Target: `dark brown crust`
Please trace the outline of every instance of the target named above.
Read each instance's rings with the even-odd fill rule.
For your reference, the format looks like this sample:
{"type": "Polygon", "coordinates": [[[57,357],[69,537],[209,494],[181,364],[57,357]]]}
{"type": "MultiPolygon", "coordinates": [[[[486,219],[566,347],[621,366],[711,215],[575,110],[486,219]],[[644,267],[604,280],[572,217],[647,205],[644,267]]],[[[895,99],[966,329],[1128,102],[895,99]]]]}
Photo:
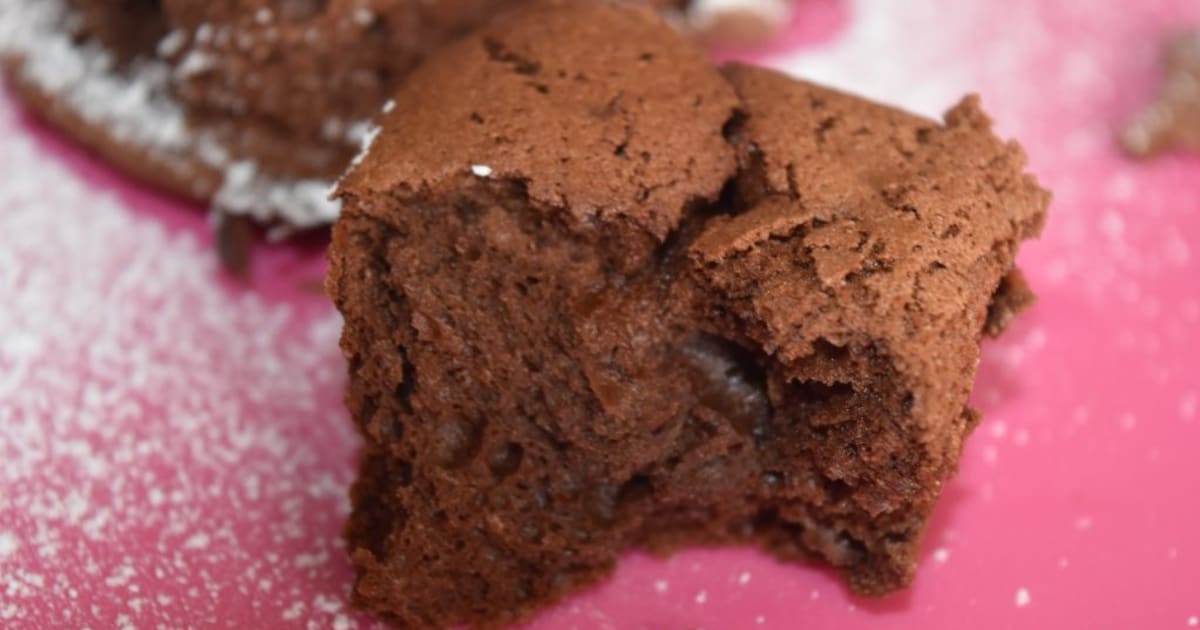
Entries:
{"type": "Polygon", "coordinates": [[[218,188],[222,174],[198,161],[177,155],[166,154],[114,139],[106,125],[92,123],[84,119],[75,109],[26,78],[22,71],[21,58],[5,57],[2,64],[5,79],[27,110],[41,121],[59,130],[74,140],[88,151],[142,182],[185,199],[200,202],[208,201],[218,188]]]}

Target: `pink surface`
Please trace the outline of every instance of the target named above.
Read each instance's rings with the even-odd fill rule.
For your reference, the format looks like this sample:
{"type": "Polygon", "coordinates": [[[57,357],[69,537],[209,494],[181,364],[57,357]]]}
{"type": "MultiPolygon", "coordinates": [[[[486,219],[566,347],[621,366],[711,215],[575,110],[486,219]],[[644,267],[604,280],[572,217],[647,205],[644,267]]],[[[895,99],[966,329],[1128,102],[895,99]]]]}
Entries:
{"type": "MultiPolygon", "coordinates": [[[[911,589],[883,600],[855,599],[828,571],[780,564],[752,550],[693,550],[666,560],[631,554],[607,582],[537,617],[530,628],[1189,628],[1200,621],[1200,156],[1169,156],[1144,165],[1125,160],[1113,147],[1113,130],[1152,95],[1157,77],[1157,42],[1181,24],[1200,24],[1200,5],[1193,0],[1112,2],[862,0],[842,9],[814,0],[808,9],[833,12],[838,33],[798,35],[766,61],[927,111],[943,109],[957,90],[978,89],[1003,132],[1021,137],[1031,156],[1031,167],[1057,195],[1047,233],[1021,259],[1042,300],[1000,340],[986,345],[974,399],[985,419],[966,447],[960,475],[947,485],[926,540],[923,565],[911,589]]],[[[339,402],[343,366],[335,345],[339,321],[311,285],[324,269],[319,244],[263,246],[250,289],[223,279],[213,265],[203,215],[133,186],[22,117],[0,97],[0,436],[0,628],[371,627],[343,605],[351,576],[338,538],[357,442],[339,402]]]]}

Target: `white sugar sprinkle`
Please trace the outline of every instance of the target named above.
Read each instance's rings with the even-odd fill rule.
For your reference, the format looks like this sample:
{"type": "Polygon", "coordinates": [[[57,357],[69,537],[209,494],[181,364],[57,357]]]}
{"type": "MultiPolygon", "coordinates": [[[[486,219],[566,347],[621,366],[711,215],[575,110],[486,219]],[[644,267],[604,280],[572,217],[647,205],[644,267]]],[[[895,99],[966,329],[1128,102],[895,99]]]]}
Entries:
{"type": "Polygon", "coordinates": [[[295,601],[293,604],[283,611],[282,616],[283,619],[289,621],[299,619],[303,612],[305,607],[304,603],[300,601],[295,601]]]}
{"type": "Polygon", "coordinates": [[[934,561],[940,564],[945,564],[948,560],[950,555],[950,551],[944,547],[939,547],[933,552],[932,556],[934,561]]]}
{"type": "Polygon", "coordinates": [[[158,43],[156,52],[160,56],[166,58],[172,57],[180,52],[187,43],[187,35],[185,31],[176,29],[170,32],[158,43]]]}
{"type": "Polygon", "coordinates": [[[1187,620],[1188,627],[1195,627],[1200,626],[1200,617],[1194,616],[1190,616],[1187,620]]]}
{"type": "Polygon", "coordinates": [[[0,532],[0,562],[10,556],[14,555],[19,546],[19,541],[14,533],[6,531],[0,532]]]}
{"type": "Polygon", "coordinates": [[[1015,603],[1016,607],[1021,608],[1028,606],[1031,602],[1031,597],[1029,591],[1023,587],[1017,589],[1015,596],[1015,603]]]}
{"type": "Polygon", "coordinates": [[[766,618],[762,615],[758,615],[755,619],[755,623],[759,625],[765,624],[766,618]]]}
{"type": "Polygon", "coordinates": [[[660,579],[655,581],[653,586],[655,591],[660,594],[668,592],[669,585],[668,581],[660,579]]]}
{"type": "Polygon", "coordinates": [[[695,603],[702,605],[706,603],[708,598],[707,591],[701,590],[696,594],[695,599],[695,603]]]}
{"type": "Polygon", "coordinates": [[[492,176],[493,170],[490,166],[479,164],[473,164],[470,168],[472,173],[477,176],[486,178],[492,176]]]}
{"type": "Polygon", "coordinates": [[[745,585],[750,582],[752,577],[750,572],[743,572],[737,577],[737,581],[739,585],[745,585]]]}
{"type": "Polygon", "coordinates": [[[1084,515],[1077,518],[1075,522],[1075,528],[1079,530],[1087,530],[1091,528],[1093,524],[1093,520],[1091,516],[1084,515]]]}
{"type": "Polygon", "coordinates": [[[1136,427],[1137,423],[1137,419],[1135,415],[1131,413],[1124,413],[1119,420],[1120,427],[1125,431],[1133,431],[1136,427]]]}
{"type": "Polygon", "coordinates": [[[188,52],[174,69],[174,75],[178,78],[183,79],[203,74],[213,69],[215,63],[211,55],[201,50],[193,50],[188,52]]]}
{"type": "Polygon", "coordinates": [[[381,132],[381,128],[377,126],[371,126],[365,132],[362,138],[360,152],[352,159],[352,166],[357,166],[363,162],[369,154],[371,149],[381,132]]]}
{"type": "Polygon", "coordinates": [[[199,532],[189,537],[183,544],[183,549],[196,550],[201,550],[208,547],[210,539],[207,533],[199,532]]]}

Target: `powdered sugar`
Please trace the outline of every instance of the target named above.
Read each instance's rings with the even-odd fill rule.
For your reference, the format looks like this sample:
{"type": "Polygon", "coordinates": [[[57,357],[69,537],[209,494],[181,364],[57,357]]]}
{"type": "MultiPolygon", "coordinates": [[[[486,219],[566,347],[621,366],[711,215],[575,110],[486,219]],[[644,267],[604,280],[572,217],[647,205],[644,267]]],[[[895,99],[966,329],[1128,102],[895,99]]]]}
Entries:
{"type": "Polygon", "coordinates": [[[223,625],[232,618],[261,628],[292,610],[322,627],[352,623],[343,607],[348,576],[338,531],[348,509],[345,494],[356,437],[339,408],[343,363],[335,346],[341,322],[325,308],[317,316],[221,288],[211,257],[190,234],[172,234],[155,222],[130,214],[116,199],[94,190],[15,131],[7,99],[0,98],[0,169],[0,294],[6,296],[0,317],[0,488],[0,616],[21,628],[21,619],[42,627],[184,627],[223,625]]]}
{"type": "Polygon", "coordinates": [[[11,532],[5,531],[0,533],[0,561],[14,554],[17,550],[19,545],[17,537],[11,532]]]}
{"type": "MultiPolygon", "coordinates": [[[[336,218],[340,204],[326,197],[330,182],[307,180],[283,180],[263,174],[253,163],[232,160],[216,138],[206,132],[189,128],[183,109],[171,94],[172,73],[184,76],[205,71],[212,61],[201,53],[189,53],[175,69],[161,60],[142,58],[119,70],[111,53],[94,44],[77,44],[70,35],[73,17],[61,0],[5,0],[0,16],[0,51],[23,58],[22,76],[66,104],[92,125],[104,127],[116,141],[139,147],[158,156],[160,163],[182,169],[194,161],[226,174],[214,198],[214,205],[233,213],[248,214],[263,222],[281,221],[293,227],[303,228],[328,223],[336,218]]],[[[160,43],[160,49],[178,49],[182,35],[172,32],[160,43]]]]}
{"type": "Polygon", "coordinates": [[[304,228],[330,223],[335,220],[340,207],[340,202],[329,200],[330,183],[322,180],[282,180],[261,172],[253,161],[239,160],[227,163],[224,182],[214,196],[213,203],[218,208],[238,214],[249,215],[262,222],[269,222],[275,219],[283,219],[286,228],[304,228]]]}
{"type": "Polygon", "coordinates": [[[962,36],[964,30],[953,26],[974,21],[973,14],[984,10],[978,3],[956,3],[951,5],[933,0],[914,0],[903,2],[872,2],[868,0],[855,0],[850,3],[854,20],[832,45],[818,52],[805,51],[776,58],[772,63],[798,76],[903,107],[920,114],[937,116],[974,87],[970,73],[972,64],[945,58],[949,38],[962,36]],[[913,67],[934,67],[938,70],[914,81],[913,67]],[[929,24],[939,24],[936,29],[930,29],[929,24]]]}

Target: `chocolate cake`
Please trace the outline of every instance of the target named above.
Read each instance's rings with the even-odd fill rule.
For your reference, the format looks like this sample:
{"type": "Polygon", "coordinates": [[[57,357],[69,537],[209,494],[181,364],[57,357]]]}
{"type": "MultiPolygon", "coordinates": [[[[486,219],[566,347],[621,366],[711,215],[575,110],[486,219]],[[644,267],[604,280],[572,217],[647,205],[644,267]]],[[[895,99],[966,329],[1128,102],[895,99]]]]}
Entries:
{"type": "MultiPolygon", "coordinates": [[[[325,224],[335,219],[339,206],[327,198],[329,187],[359,151],[371,124],[397,83],[432,50],[525,0],[58,0],[9,0],[0,12],[0,53],[10,82],[33,111],[112,163],[151,183],[192,199],[213,203],[219,210],[297,229],[325,224]]],[[[681,28],[710,32],[725,13],[734,10],[743,17],[755,7],[740,7],[746,0],[715,6],[707,0],[692,18],[685,18],[685,0],[641,0],[675,16],[681,28]]],[[[780,23],[787,15],[773,4],[758,23],[765,27],[780,23]]]]}
{"type": "Polygon", "coordinates": [[[1179,149],[1183,150],[1200,151],[1200,30],[1178,34],[1169,40],[1164,47],[1166,75],[1157,100],[1135,118],[1122,134],[1120,140],[1127,153],[1138,158],[1150,157],[1162,152],[1179,149]]]}
{"type": "Polygon", "coordinates": [[[930,511],[979,417],[967,404],[984,331],[997,332],[1031,297],[1012,263],[1020,241],[1040,232],[1049,195],[1025,174],[1021,148],[995,139],[975,97],[965,98],[938,123],[762,69],[735,65],[718,70],[647,11],[625,7],[543,2],[495,23],[436,55],[404,82],[374,144],[337,190],[346,207],[334,230],[327,289],[346,319],[341,346],[349,362],[348,406],[366,442],[346,537],[358,575],[354,603],[403,627],[500,626],[609,573],[622,550],[666,551],[693,544],[754,544],[784,559],[821,559],[839,569],[855,592],[880,595],[909,583],[930,511]]]}

